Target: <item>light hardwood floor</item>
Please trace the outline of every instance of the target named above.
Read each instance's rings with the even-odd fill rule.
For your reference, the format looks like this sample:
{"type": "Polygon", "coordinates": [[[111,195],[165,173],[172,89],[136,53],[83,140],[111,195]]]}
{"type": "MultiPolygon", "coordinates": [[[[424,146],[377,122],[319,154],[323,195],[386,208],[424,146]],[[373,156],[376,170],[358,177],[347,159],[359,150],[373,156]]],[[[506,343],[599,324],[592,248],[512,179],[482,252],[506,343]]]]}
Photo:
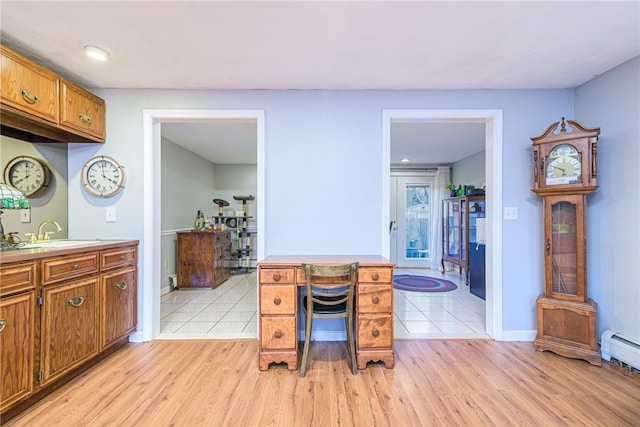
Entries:
{"type": "Polygon", "coordinates": [[[617,426],[640,424],[640,375],[604,362],[601,368],[582,361],[563,358],[552,353],[535,351],[532,343],[467,340],[395,341],[396,369],[386,369],[380,364],[371,364],[356,376],[349,373],[344,343],[312,343],[309,369],[304,379],[279,364],[262,373],[257,368],[257,342],[252,340],[238,341],[195,340],[191,341],[156,341],[150,343],[130,344],[2,426],[379,426],[559,426],[568,425],[617,426]]]}

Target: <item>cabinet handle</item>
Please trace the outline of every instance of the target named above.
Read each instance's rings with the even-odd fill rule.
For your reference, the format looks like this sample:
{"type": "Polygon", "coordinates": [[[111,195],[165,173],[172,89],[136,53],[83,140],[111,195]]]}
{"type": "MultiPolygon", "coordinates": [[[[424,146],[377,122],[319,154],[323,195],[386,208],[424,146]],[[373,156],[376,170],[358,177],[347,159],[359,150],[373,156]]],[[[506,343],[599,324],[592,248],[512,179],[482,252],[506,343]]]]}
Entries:
{"type": "Polygon", "coordinates": [[[40,98],[35,94],[30,92],[25,89],[21,88],[21,94],[23,98],[26,102],[30,104],[34,104],[40,100],[40,98]]]}
{"type": "Polygon", "coordinates": [[[379,278],[378,272],[377,274],[375,271],[372,275],[372,279],[375,281],[377,281],[379,278]]]}
{"type": "Polygon", "coordinates": [[[5,318],[1,318],[3,319],[0,319],[0,332],[1,332],[5,329],[6,325],[7,322],[5,318]]]}
{"type": "Polygon", "coordinates": [[[374,337],[378,337],[380,332],[379,331],[377,328],[375,328],[372,330],[372,334],[374,337]]]}
{"type": "Polygon", "coordinates": [[[550,239],[547,239],[545,247],[546,251],[546,255],[550,255],[551,246],[550,239]]]}
{"type": "Polygon", "coordinates": [[[120,281],[122,282],[117,282],[114,286],[120,290],[124,290],[127,289],[127,285],[126,281],[120,281]]]}
{"type": "Polygon", "coordinates": [[[74,270],[76,270],[80,267],[79,266],[78,264],[74,264],[73,267],[74,270]]]}
{"type": "Polygon", "coordinates": [[[274,334],[275,338],[280,338],[282,337],[282,333],[280,329],[276,330],[274,334]]]}
{"type": "Polygon", "coordinates": [[[76,296],[78,297],[74,297],[67,300],[67,304],[76,307],[78,307],[82,305],[84,301],[84,297],[82,296],[76,296]]]}
{"type": "Polygon", "coordinates": [[[273,302],[274,302],[275,305],[280,305],[281,303],[281,298],[279,297],[275,297],[273,302]]]}
{"type": "Polygon", "coordinates": [[[120,260],[124,260],[125,258],[124,254],[123,256],[122,254],[120,257],[120,260]]]}
{"type": "Polygon", "coordinates": [[[273,276],[274,281],[276,281],[276,282],[280,280],[281,278],[280,274],[279,273],[275,273],[273,276]]]}
{"type": "Polygon", "coordinates": [[[373,296],[372,299],[372,303],[374,304],[378,304],[379,302],[379,297],[377,296],[373,296]]]}
{"type": "Polygon", "coordinates": [[[86,124],[91,124],[92,120],[92,119],[90,116],[82,114],[78,114],[79,119],[85,123],[86,124]]]}

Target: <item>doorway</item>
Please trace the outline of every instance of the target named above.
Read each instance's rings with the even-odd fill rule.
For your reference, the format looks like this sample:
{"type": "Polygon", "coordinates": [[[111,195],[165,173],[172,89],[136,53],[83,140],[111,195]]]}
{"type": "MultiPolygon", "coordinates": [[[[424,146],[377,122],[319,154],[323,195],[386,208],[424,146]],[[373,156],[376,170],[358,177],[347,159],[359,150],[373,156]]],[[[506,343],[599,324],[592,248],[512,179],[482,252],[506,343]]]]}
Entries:
{"type": "Polygon", "coordinates": [[[487,232],[486,281],[487,285],[485,313],[487,334],[496,340],[502,340],[502,179],[502,110],[383,110],[383,157],[382,161],[383,175],[382,200],[383,204],[382,239],[382,253],[390,258],[391,244],[389,229],[391,208],[390,207],[390,168],[391,124],[392,120],[427,120],[448,122],[469,123],[485,123],[485,140],[486,180],[487,232]]]}
{"type": "Polygon", "coordinates": [[[134,341],[151,341],[160,333],[160,298],[161,264],[161,250],[159,242],[161,229],[160,216],[160,175],[161,127],[162,123],[177,123],[201,120],[220,119],[254,119],[257,123],[257,192],[256,196],[257,230],[258,235],[256,249],[258,259],[264,258],[265,248],[264,236],[265,224],[265,127],[263,110],[144,110],[143,114],[144,200],[143,214],[145,219],[141,252],[142,268],[139,304],[141,329],[130,339],[134,341]]]}

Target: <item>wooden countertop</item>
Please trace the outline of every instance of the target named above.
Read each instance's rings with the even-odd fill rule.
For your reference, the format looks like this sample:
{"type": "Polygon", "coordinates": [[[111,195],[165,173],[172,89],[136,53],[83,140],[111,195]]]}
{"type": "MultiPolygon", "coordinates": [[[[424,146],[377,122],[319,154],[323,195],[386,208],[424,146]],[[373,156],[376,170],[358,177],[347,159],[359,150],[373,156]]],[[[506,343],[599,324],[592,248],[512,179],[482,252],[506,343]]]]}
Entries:
{"type": "MultiPolygon", "coordinates": [[[[46,244],[38,248],[18,249],[0,252],[0,265],[9,263],[27,261],[54,256],[58,256],[67,255],[94,250],[100,250],[118,247],[125,245],[138,244],[139,240],[97,240],[95,243],[80,243],[76,246],[54,247],[47,247],[46,244]]],[[[78,239],[80,242],[84,239],[78,239]]]]}
{"type": "Polygon", "coordinates": [[[258,266],[267,265],[276,265],[286,267],[297,267],[304,263],[333,264],[340,264],[358,262],[363,266],[370,266],[393,267],[395,264],[383,256],[375,255],[273,255],[265,258],[257,263],[258,266]]]}

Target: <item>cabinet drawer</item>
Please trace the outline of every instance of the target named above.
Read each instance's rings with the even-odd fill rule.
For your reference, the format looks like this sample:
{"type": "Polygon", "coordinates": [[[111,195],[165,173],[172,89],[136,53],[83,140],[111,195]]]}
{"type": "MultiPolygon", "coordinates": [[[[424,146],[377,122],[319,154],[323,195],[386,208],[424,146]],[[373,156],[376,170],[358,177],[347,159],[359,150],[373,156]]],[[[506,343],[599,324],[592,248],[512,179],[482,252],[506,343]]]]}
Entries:
{"type": "Polygon", "coordinates": [[[359,315],[357,323],[357,345],[358,349],[365,348],[391,348],[393,341],[393,328],[392,315],[359,315]]]}
{"type": "Polygon", "coordinates": [[[18,110],[58,125],[58,88],[59,82],[56,75],[33,62],[18,55],[3,46],[1,52],[1,84],[0,88],[2,103],[18,110]]]}
{"type": "Polygon", "coordinates": [[[98,252],[91,252],[78,255],[63,257],[59,257],[47,259],[42,262],[42,283],[46,284],[62,280],[81,276],[86,274],[97,273],[99,264],[98,261],[98,252]]]}
{"type": "Polygon", "coordinates": [[[137,247],[125,247],[115,249],[102,251],[100,254],[100,266],[101,270],[110,269],[116,267],[134,264],[136,264],[137,258],[137,247]]]}
{"type": "Polygon", "coordinates": [[[283,268],[281,269],[261,268],[259,272],[259,282],[262,284],[272,284],[289,283],[293,284],[295,276],[295,269],[291,268],[287,269],[283,268]]]}
{"type": "Polygon", "coordinates": [[[260,310],[261,314],[278,315],[295,315],[295,310],[297,293],[297,289],[295,285],[265,285],[260,287],[260,310]]]}
{"type": "Polygon", "coordinates": [[[388,268],[383,268],[361,267],[358,271],[358,282],[360,283],[364,282],[383,283],[391,283],[392,279],[392,269],[388,268]]]}
{"type": "Polygon", "coordinates": [[[223,243],[230,242],[231,239],[229,230],[225,232],[215,232],[215,239],[216,243],[223,243]]]}
{"type": "Polygon", "coordinates": [[[274,350],[295,349],[296,345],[296,316],[279,317],[261,316],[260,337],[260,343],[261,350],[274,350]]]}
{"type": "Polygon", "coordinates": [[[360,283],[357,288],[357,304],[356,306],[359,312],[364,313],[392,313],[393,301],[393,291],[391,285],[377,285],[360,283]]]}
{"type": "Polygon", "coordinates": [[[36,267],[35,262],[30,262],[26,263],[0,266],[0,295],[7,295],[21,291],[28,290],[34,288],[36,283],[36,267]]]}
{"type": "Polygon", "coordinates": [[[100,98],[68,82],[61,80],[60,97],[61,112],[60,115],[60,125],[71,129],[71,130],[102,142],[105,140],[105,102],[100,98]]]}

